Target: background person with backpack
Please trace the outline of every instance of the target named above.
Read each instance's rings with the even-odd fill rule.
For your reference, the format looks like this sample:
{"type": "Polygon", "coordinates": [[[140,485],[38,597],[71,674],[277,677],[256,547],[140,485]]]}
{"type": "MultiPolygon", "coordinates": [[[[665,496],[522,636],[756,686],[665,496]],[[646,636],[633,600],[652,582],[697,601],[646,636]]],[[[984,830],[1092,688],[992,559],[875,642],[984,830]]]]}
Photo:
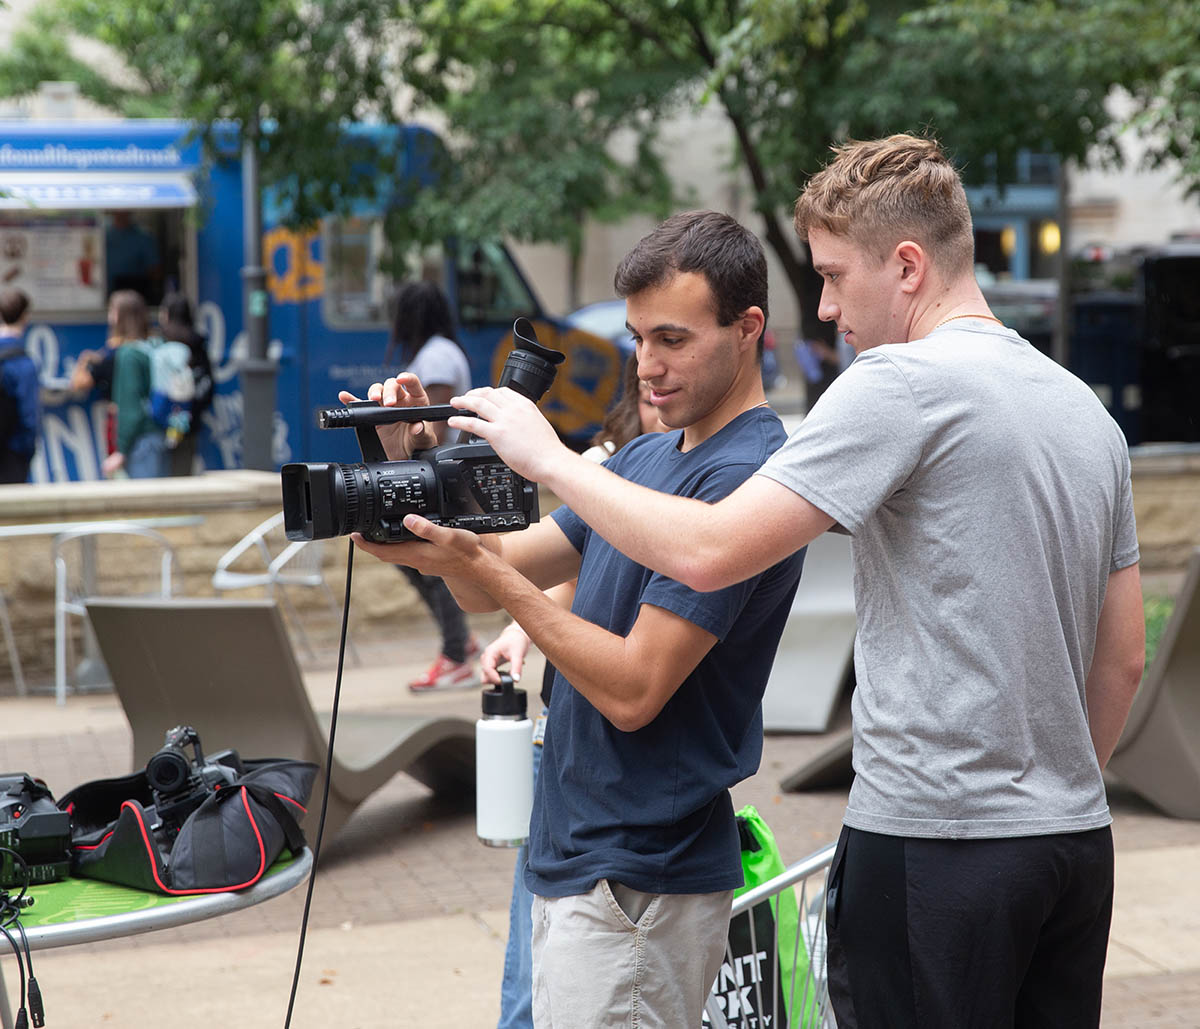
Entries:
{"type": "Polygon", "coordinates": [[[112,395],[116,411],[116,449],[103,460],[102,471],[110,478],[123,469],[129,478],[166,477],[169,473],[169,458],[165,430],[155,419],[150,410],[152,369],[147,307],[142,296],[134,290],[117,290],[110,298],[108,312],[111,345],[115,342],[112,395]]]}
{"type": "Polygon", "coordinates": [[[25,331],[30,303],[28,296],[21,289],[7,288],[0,292],[0,483],[23,483],[28,480],[30,465],[35,451],[41,416],[39,376],[37,366],[25,351],[25,331]]]}
{"type": "Polygon", "coordinates": [[[193,392],[189,410],[189,425],[170,451],[170,475],[175,476],[192,475],[203,414],[211,408],[214,388],[212,365],[207,349],[207,337],[196,330],[190,301],[183,293],[173,292],[165,296],[159,311],[159,319],[162,338],[166,341],[180,342],[188,346],[190,370],[192,374],[193,392]]]}

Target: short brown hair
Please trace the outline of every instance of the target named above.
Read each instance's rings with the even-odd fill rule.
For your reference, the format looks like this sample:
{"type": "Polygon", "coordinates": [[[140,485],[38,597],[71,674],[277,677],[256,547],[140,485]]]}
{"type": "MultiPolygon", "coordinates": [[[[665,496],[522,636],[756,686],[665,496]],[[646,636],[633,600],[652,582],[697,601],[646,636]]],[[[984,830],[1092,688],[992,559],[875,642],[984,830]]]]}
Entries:
{"type": "Polygon", "coordinates": [[[109,299],[115,310],[115,323],[113,331],[114,335],[122,340],[145,340],[149,334],[148,311],[144,298],[136,290],[114,290],[109,299]]]}
{"type": "MultiPolygon", "coordinates": [[[[665,284],[677,273],[698,272],[705,278],[716,307],[716,319],[719,326],[730,326],[751,306],[760,307],[766,320],[768,312],[767,264],[764,249],[757,237],[729,215],[712,211],[692,211],[673,215],[639,241],[619,264],[614,277],[614,287],[618,296],[625,298],[665,284]]],[[[759,352],[761,357],[762,342],[760,335],[759,352]]]]}
{"type": "Polygon", "coordinates": [[[946,277],[953,278],[974,270],[974,239],[970,212],[960,176],[936,141],[903,133],[872,141],[850,141],[832,148],[835,156],[823,170],[813,176],[795,203],[794,228],[805,241],[813,227],[848,238],[883,259],[896,243],[909,238],[928,249],[931,259],[946,277]]]}
{"type": "Polygon", "coordinates": [[[6,325],[15,325],[26,313],[30,305],[29,297],[23,290],[13,287],[7,287],[0,291],[0,320],[6,325]]]}

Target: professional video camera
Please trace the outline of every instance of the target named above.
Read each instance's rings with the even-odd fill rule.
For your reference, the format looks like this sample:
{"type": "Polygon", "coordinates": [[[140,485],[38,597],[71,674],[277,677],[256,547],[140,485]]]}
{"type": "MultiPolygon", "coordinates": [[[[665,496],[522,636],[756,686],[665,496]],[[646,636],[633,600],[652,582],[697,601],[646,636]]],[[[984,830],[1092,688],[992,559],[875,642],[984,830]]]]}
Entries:
{"type": "Polygon", "coordinates": [[[244,770],[237,751],[228,749],[204,756],[198,734],[194,727],[181,725],[166,731],[164,745],[147,762],[145,774],[155,804],[148,811],[152,829],[160,831],[169,839],[174,837],[192,812],[213,792],[220,787],[234,783],[244,770]],[[184,749],[189,743],[193,748],[193,756],[190,760],[184,749]]]}
{"type": "Polygon", "coordinates": [[[58,809],[48,787],[25,774],[0,775],[0,848],[7,848],[0,851],[0,887],[6,887],[51,882],[68,876],[70,868],[70,819],[68,813],[58,809]],[[10,851],[20,856],[20,861],[10,851]]]}
{"type": "MultiPolygon", "coordinates": [[[[397,542],[417,538],[401,524],[406,514],[417,513],[438,524],[485,533],[525,528],[539,518],[536,486],[506,467],[489,444],[481,440],[446,444],[413,454],[411,460],[389,461],[374,426],[400,422],[439,421],[470,412],[443,405],[409,408],[384,407],[370,400],[320,412],[317,422],[321,428],[355,428],[364,464],[290,463],[281,468],[286,537],[292,541],[322,539],[359,532],[374,542],[397,542]]],[[[540,346],[530,321],[518,317],[513,328],[515,347],[506,360],[498,385],[510,387],[537,403],[552,383],[563,353],[540,346]]]]}

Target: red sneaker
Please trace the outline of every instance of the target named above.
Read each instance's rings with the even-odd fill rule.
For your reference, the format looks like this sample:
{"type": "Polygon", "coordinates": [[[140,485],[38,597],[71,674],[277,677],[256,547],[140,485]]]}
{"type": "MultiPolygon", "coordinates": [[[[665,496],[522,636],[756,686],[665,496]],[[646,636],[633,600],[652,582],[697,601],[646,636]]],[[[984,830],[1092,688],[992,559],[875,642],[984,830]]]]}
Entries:
{"type": "Polygon", "coordinates": [[[443,655],[439,656],[425,673],[408,684],[411,691],[418,692],[450,687],[465,687],[477,684],[479,679],[469,662],[456,662],[443,655]]]}

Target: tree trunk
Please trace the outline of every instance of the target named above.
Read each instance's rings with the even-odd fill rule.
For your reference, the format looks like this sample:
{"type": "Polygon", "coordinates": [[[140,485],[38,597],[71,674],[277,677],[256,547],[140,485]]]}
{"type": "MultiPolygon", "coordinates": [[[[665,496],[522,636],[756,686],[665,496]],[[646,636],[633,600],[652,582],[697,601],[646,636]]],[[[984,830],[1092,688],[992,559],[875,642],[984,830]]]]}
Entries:
{"type": "Polygon", "coordinates": [[[581,305],[581,288],[583,248],[582,240],[573,240],[568,243],[567,295],[568,311],[576,311],[581,305]]]}

